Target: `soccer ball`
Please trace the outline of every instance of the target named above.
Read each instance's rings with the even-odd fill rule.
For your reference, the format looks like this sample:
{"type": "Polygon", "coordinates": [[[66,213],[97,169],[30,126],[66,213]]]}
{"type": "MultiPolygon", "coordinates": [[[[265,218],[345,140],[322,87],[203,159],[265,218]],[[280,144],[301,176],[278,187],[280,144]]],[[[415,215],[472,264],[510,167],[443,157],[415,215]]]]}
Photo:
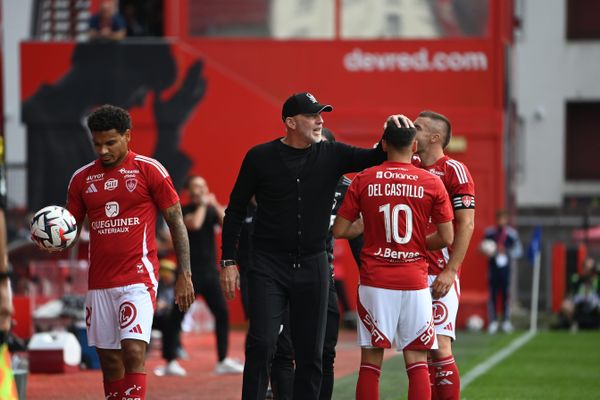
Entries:
{"type": "Polygon", "coordinates": [[[480,244],[480,251],[488,257],[489,257],[493,256],[496,252],[497,248],[496,242],[494,240],[490,239],[484,239],[480,244]]]}
{"type": "Polygon", "coordinates": [[[48,251],[61,251],[68,247],[75,239],[77,235],[77,222],[73,215],[65,208],[58,206],[47,206],[35,213],[30,225],[31,237],[34,242],[40,249],[48,251]]]}
{"type": "Polygon", "coordinates": [[[466,325],[468,330],[472,332],[478,332],[482,330],[484,326],[484,321],[479,315],[475,314],[472,314],[467,320],[466,325]]]}

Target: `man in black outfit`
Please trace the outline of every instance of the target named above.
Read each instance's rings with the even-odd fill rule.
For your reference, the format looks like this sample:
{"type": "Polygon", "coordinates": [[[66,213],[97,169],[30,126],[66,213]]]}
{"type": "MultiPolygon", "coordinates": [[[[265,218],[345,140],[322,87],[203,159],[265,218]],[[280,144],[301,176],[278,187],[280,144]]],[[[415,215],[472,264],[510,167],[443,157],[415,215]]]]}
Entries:
{"type": "Polygon", "coordinates": [[[232,299],[239,284],[239,273],[236,267],[236,246],[249,201],[254,194],[258,205],[253,236],[253,266],[247,271],[250,325],[247,340],[242,399],[264,400],[269,378],[269,367],[275,347],[283,314],[289,305],[291,333],[295,354],[294,399],[318,400],[322,376],[322,358],[329,284],[329,265],[326,252],[326,242],[334,193],[338,180],[344,173],[357,171],[381,163],[386,157],[380,145],[373,149],[362,149],[335,142],[320,141],[323,124],[322,112],[332,111],[332,106],[320,104],[311,93],[301,93],[290,96],[283,105],[282,117],[286,130],[286,136],[254,147],[246,154],[230,198],[223,225],[221,284],[227,298],[232,299]]]}
{"type": "MultiPolygon", "coordinates": [[[[243,366],[238,362],[227,357],[228,347],[229,323],[228,308],[223,293],[220,288],[216,257],[215,228],[223,223],[224,207],[219,204],[214,194],[210,192],[205,179],[199,176],[190,176],[185,184],[190,196],[190,203],[181,207],[190,243],[190,261],[194,277],[192,278],[196,294],[203,296],[209,309],[215,318],[215,330],[217,342],[217,348],[218,362],[213,372],[218,375],[224,374],[239,373],[243,372],[243,366]]],[[[181,313],[180,324],[183,316],[181,313]]]]}
{"type": "MultiPolygon", "coordinates": [[[[340,317],[336,287],[334,280],[334,251],[335,239],[330,229],[327,236],[326,252],[330,269],[330,278],[322,363],[322,382],[320,391],[319,400],[331,400],[334,386],[334,365],[339,329],[340,317]]],[[[271,384],[275,400],[292,400],[293,393],[294,365],[293,366],[294,351],[290,334],[289,315],[286,313],[282,322],[283,328],[278,338],[277,345],[271,369],[271,384]]],[[[342,175],[335,189],[331,212],[329,228],[333,225],[336,216],[351,181],[348,177],[342,175]]],[[[348,241],[349,242],[356,264],[360,266],[359,254],[364,242],[362,235],[348,241]]],[[[332,131],[325,127],[322,130],[322,139],[335,143],[335,137],[332,131]]]]}

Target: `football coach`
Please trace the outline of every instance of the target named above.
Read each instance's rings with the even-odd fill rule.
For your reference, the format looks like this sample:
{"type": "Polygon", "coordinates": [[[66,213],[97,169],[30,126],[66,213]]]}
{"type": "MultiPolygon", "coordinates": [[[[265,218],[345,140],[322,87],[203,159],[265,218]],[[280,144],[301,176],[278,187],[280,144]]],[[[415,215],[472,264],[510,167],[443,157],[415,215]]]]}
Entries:
{"type": "Polygon", "coordinates": [[[283,104],[282,117],[286,136],[252,147],[245,155],[225,213],[222,235],[221,286],[227,298],[232,299],[239,288],[239,274],[236,262],[236,247],[249,202],[254,195],[258,206],[253,237],[253,263],[247,272],[249,308],[249,329],[246,346],[242,400],[264,400],[269,380],[269,371],[284,311],[289,306],[291,331],[295,354],[294,400],[318,400],[322,374],[321,365],[328,297],[329,269],[326,251],[326,242],[335,188],[342,174],[361,170],[382,163],[387,158],[379,143],[374,149],[363,149],[336,142],[322,141],[323,113],[333,111],[332,105],[320,104],[312,94],[305,92],[291,95],[283,104]]]}

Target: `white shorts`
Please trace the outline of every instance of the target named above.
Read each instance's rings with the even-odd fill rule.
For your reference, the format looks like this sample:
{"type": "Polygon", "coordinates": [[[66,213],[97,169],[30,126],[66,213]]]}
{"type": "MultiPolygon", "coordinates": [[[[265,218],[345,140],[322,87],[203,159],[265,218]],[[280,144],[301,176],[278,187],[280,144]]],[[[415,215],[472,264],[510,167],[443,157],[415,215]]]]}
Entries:
{"type": "Polygon", "coordinates": [[[156,300],[156,291],[142,283],[106,289],[89,290],[86,299],[86,320],[88,345],[103,349],[121,349],[121,340],[128,339],[142,340],[149,343],[156,300]]]}
{"type": "MultiPolygon", "coordinates": [[[[433,300],[433,310],[435,329],[436,334],[447,336],[455,340],[456,336],[455,330],[457,313],[459,304],[460,290],[460,283],[458,277],[457,277],[454,284],[446,295],[439,299],[433,300]]],[[[429,275],[428,280],[430,288],[436,277],[436,275],[429,275]]]]}
{"type": "Polygon", "coordinates": [[[416,290],[393,290],[360,285],[358,289],[358,299],[357,303],[358,313],[361,322],[358,326],[358,344],[363,347],[391,348],[391,342],[395,342],[397,350],[424,350],[437,349],[437,341],[434,333],[430,291],[426,289],[416,290]]]}

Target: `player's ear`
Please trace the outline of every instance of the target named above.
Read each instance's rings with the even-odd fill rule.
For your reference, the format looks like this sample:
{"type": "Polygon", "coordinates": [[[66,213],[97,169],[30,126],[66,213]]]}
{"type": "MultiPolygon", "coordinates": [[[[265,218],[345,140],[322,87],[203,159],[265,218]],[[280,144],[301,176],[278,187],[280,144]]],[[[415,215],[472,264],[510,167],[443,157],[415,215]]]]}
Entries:
{"type": "Polygon", "coordinates": [[[387,152],[387,143],[385,139],[382,139],[381,142],[382,146],[382,150],[385,152],[387,152]]]}
{"type": "Polygon", "coordinates": [[[131,139],[131,130],[129,129],[127,129],[124,133],[123,135],[127,143],[129,143],[131,139]]]}
{"type": "Polygon", "coordinates": [[[412,148],[412,153],[416,153],[418,149],[418,143],[416,139],[417,138],[413,139],[412,148]]]}

